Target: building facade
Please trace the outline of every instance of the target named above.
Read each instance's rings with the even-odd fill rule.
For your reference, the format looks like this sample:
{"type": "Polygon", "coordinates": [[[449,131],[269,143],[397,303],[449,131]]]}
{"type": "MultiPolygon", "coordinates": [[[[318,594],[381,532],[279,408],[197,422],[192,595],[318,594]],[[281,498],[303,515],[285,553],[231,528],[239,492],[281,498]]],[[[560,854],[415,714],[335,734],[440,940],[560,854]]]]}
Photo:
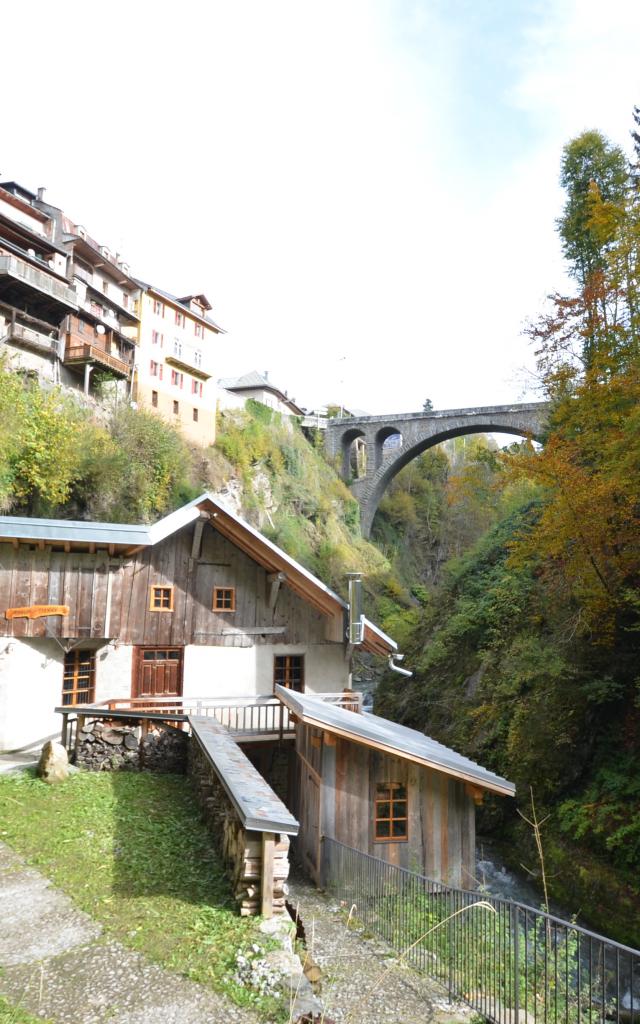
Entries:
{"type": "Polygon", "coordinates": [[[204,295],[194,295],[178,298],[153,286],[146,286],[140,301],[141,318],[134,397],[141,407],[153,411],[180,429],[188,440],[201,445],[212,445],[215,441],[216,417],[216,389],[213,375],[219,336],[225,333],[209,316],[211,306],[204,295]]]}
{"type": "MultiPolygon", "coordinates": [[[[260,403],[275,411],[288,416],[304,416],[304,410],[296,404],[295,399],[289,398],[286,391],[282,391],[269,381],[267,371],[261,374],[255,370],[240,377],[230,378],[223,378],[218,381],[218,386],[221,390],[244,400],[251,399],[260,403]]],[[[220,405],[226,405],[223,398],[220,405]]]]}
{"type": "MultiPolygon", "coordinates": [[[[0,751],[34,748],[61,732],[56,706],[120,698],[171,697],[234,698],[272,695],[277,683],[308,692],[339,692],[350,685],[350,665],[345,643],[345,618],[349,608],[340,598],[259,533],[206,494],[151,527],[0,517],[0,751]]],[[[368,622],[363,643],[370,652],[388,656],[397,649],[392,641],[368,622]]]]}

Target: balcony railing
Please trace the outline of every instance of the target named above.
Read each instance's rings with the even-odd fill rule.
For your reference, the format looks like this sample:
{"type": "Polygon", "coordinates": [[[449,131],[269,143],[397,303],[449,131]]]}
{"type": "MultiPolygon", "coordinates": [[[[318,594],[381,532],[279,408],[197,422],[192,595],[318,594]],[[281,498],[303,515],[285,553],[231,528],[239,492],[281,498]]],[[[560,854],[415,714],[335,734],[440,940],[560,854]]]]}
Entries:
{"type": "Polygon", "coordinates": [[[20,324],[9,324],[7,327],[7,332],[0,340],[3,342],[17,342],[29,348],[49,353],[57,351],[58,343],[57,338],[52,337],[27,327],[20,324]]]}
{"type": "Polygon", "coordinates": [[[103,350],[95,345],[87,343],[73,343],[66,346],[63,360],[64,364],[82,364],[90,362],[96,363],[122,376],[130,378],[133,365],[103,350]]]}
{"type": "MultiPolygon", "coordinates": [[[[130,718],[146,721],[155,719],[186,723],[189,717],[211,717],[227,729],[237,740],[273,737],[284,738],[293,736],[295,724],[291,713],[276,697],[264,696],[228,697],[196,697],[166,696],[164,697],[113,698],[94,704],[67,705],[55,709],[64,715],[63,735],[67,741],[67,720],[69,715],[76,715],[82,718],[130,718]]],[[[362,706],[362,694],[355,691],[314,694],[313,696],[352,711],[360,711],[362,706]]]]}
{"type": "Polygon", "coordinates": [[[75,291],[45,272],[34,267],[14,256],[0,255],[0,276],[7,276],[27,284],[44,294],[75,310],[79,307],[75,291]]]}

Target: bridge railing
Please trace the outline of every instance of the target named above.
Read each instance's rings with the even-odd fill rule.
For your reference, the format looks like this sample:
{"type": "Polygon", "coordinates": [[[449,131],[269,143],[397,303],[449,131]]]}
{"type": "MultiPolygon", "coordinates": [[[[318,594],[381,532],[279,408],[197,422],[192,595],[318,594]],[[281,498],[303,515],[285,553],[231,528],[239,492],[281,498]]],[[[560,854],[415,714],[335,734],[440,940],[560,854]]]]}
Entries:
{"type": "Polygon", "coordinates": [[[341,901],[352,926],[376,932],[392,945],[408,963],[447,987],[450,999],[461,1000],[494,1024],[599,1024],[609,1020],[621,1024],[640,1024],[640,952],[535,908],[482,893],[444,885],[323,837],[323,881],[327,889],[341,901]]]}

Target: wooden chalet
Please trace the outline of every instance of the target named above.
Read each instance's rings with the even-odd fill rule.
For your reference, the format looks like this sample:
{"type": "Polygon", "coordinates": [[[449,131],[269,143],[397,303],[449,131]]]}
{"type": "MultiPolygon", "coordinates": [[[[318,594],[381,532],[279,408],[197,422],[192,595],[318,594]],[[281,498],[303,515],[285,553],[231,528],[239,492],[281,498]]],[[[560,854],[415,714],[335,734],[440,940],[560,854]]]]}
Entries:
{"type": "MultiPolygon", "coordinates": [[[[398,646],[361,613],[357,588],[350,605],[293,559],[207,493],[151,526],[0,517],[0,752],[37,749],[48,739],[59,737],[62,711],[64,741],[71,745],[67,724],[75,719],[75,751],[99,748],[91,722],[107,719],[108,731],[136,728],[142,745],[150,722],[180,723],[200,752],[199,785],[208,807],[217,786],[225,793],[237,826],[226,832],[226,851],[261,850],[263,886],[276,852],[285,853],[289,835],[296,835],[305,868],[319,881],[321,835],[452,884],[474,885],[474,806],[485,790],[512,796],[513,785],[416,731],[362,712],[361,696],[351,689],[351,663],[354,646],[393,662],[398,646]],[[256,806],[272,808],[259,829],[246,786],[256,789],[256,806]],[[257,832],[268,836],[261,848],[257,832]]],[[[242,868],[243,912],[255,912],[259,905],[252,873],[259,870],[252,854],[242,868]]],[[[283,907],[282,871],[271,896],[262,905],[279,910],[283,907]]]]}
{"type": "MultiPolygon", "coordinates": [[[[203,495],[151,526],[0,517],[0,654],[0,752],[35,748],[61,731],[54,707],[114,700],[183,699],[272,699],[276,683],[311,692],[339,692],[350,687],[350,649],[345,640],[349,609],[347,603],[299,564],[210,495],[203,495]]],[[[365,619],[363,649],[388,657],[398,649],[393,641],[365,619]]]]}
{"type": "Polygon", "coordinates": [[[419,732],[371,714],[362,714],[308,694],[296,693],[277,687],[276,694],[296,720],[297,781],[292,808],[300,823],[300,852],[304,865],[315,880],[321,882],[321,836],[325,836],[380,859],[454,885],[475,888],[475,805],[481,801],[485,791],[513,797],[516,786],[419,732]]]}

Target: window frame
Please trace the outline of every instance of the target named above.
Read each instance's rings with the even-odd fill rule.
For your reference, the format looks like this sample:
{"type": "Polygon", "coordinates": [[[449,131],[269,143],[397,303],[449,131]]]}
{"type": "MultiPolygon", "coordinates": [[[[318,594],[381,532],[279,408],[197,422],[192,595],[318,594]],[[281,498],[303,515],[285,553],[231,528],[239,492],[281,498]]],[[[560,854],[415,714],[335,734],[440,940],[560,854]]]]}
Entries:
{"type": "Polygon", "coordinates": [[[150,585],[149,610],[153,612],[172,612],[174,609],[174,589],[173,585],[158,584],[154,585],[150,585]],[[156,593],[160,591],[169,591],[169,605],[167,606],[155,605],[156,593]]]}
{"type": "Polygon", "coordinates": [[[305,654],[274,654],[273,671],[273,689],[275,694],[275,685],[281,685],[295,692],[305,693],[305,654]],[[299,661],[300,687],[293,686],[293,671],[297,668],[293,664],[294,659],[299,661]],[[278,669],[284,669],[284,678],[278,678],[279,673],[278,669]],[[287,675],[291,679],[289,685],[286,680],[287,675]],[[283,661],[285,664],[278,664],[283,661]]]}
{"type": "Polygon", "coordinates": [[[78,648],[74,648],[70,651],[65,652],[63,663],[63,680],[61,698],[61,705],[67,707],[85,704],[91,704],[95,702],[95,690],[96,680],[95,676],[96,662],[96,651],[78,648]],[[89,669],[87,673],[81,673],[78,663],[83,655],[89,663],[89,669]],[[80,702],[75,699],[70,703],[64,700],[69,697],[75,698],[79,693],[87,693],[87,699],[80,702]],[[79,687],[78,682],[81,677],[86,677],[88,674],[89,682],[86,687],[79,687]],[[71,689],[66,689],[65,684],[71,678],[74,684],[71,689]],[[76,663],[69,674],[68,661],[76,663]]]}
{"type": "Polygon", "coordinates": [[[236,588],[232,586],[214,586],[212,598],[212,610],[217,613],[227,614],[236,612],[236,588]],[[223,594],[231,594],[231,605],[227,606],[218,605],[216,602],[217,596],[223,594]]]}
{"type": "Polygon", "coordinates": [[[377,783],[374,800],[373,815],[373,841],[377,843],[400,842],[408,842],[408,786],[403,783],[377,783]],[[388,823],[389,829],[389,836],[378,834],[378,823],[388,823]],[[393,823],[404,823],[404,835],[393,834],[393,823]],[[387,804],[390,812],[385,817],[379,815],[379,807],[383,804],[387,804]],[[394,804],[404,803],[404,814],[396,814],[394,810],[394,804]],[[394,791],[402,790],[405,796],[394,796],[394,791]]]}

